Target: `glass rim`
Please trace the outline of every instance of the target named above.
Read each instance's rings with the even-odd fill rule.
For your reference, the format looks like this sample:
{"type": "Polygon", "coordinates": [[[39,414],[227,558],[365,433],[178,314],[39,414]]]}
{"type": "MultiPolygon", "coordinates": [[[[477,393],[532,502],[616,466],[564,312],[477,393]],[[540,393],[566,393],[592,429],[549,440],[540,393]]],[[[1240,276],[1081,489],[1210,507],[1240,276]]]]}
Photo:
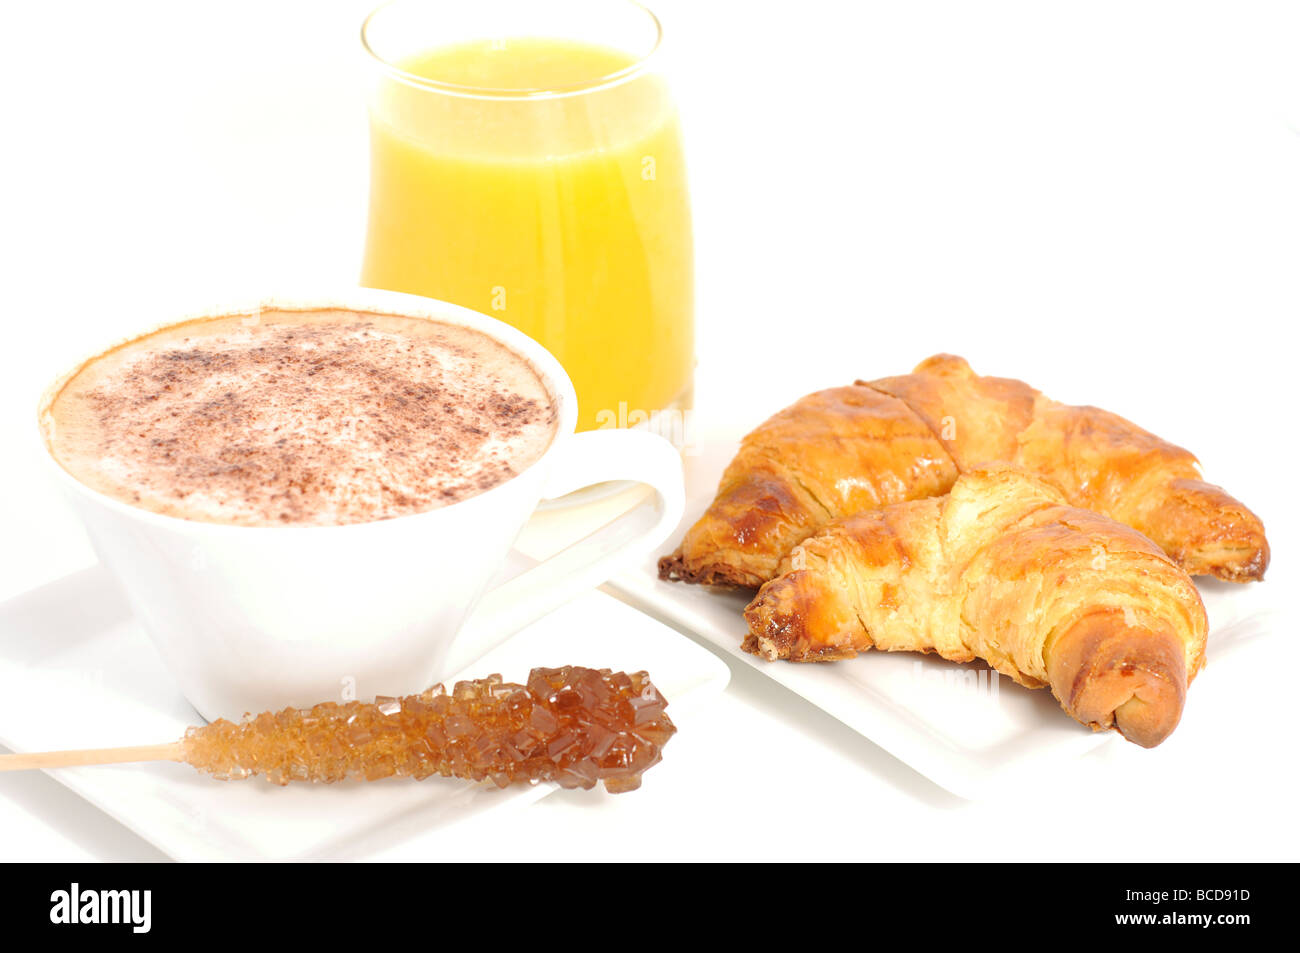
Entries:
{"type": "Polygon", "coordinates": [[[654,30],[653,42],[647,51],[626,67],[580,83],[555,87],[528,89],[508,89],[457,84],[433,79],[410,72],[383,56],[372,46],[369,35],[372,22],[395,6],[412,2],[412,0],[386,0],[367,15],[361,25],[360,38],[363,49],[376,64],[391,78],[413,87],[460,97],[495,100],[543,100],[583,95],[617,86],[643,73],[659,51],[663,38],[662,23],[652,11],[638,0],[619,0],[626,5],[642,12],[654,30]]]}

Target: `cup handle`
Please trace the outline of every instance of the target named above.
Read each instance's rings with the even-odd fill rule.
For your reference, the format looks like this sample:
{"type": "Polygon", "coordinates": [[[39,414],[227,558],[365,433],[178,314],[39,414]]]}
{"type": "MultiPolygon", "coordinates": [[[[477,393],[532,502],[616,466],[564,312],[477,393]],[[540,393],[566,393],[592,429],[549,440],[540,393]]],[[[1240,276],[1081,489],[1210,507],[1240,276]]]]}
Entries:
{"type": "Polygon", "coordinates": [[[577,433],[559,448],[541,498],[549,500],[597,483],[630,480],[650,485],[654,494],[590,534],[485,594],[449,649],[448,672],[458,672],[532,622],[580,594],[598,586],[664,542],[680,521],[685,507],[681,454],[667,439],[651,433],[627,430],[600,430],[577,433]]]}

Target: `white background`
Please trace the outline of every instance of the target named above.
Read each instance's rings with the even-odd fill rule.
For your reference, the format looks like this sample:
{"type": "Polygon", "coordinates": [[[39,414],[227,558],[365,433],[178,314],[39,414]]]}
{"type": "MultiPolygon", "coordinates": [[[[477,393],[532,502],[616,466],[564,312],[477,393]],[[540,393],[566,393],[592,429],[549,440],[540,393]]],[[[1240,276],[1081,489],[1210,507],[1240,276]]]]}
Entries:
{"type": "MultiPolygon", "coordinates": [[[[999,2],[736,3],[660,0],[686,132],[696,218],[698,285],[698,436],[735,437],[807,390],[904,371],[937,350],[964,354],[979,371],[1023,378],[1059,399],[1113,409],[1200,455],[1206,472],[1265,517],[1275,553],[1267,584],[1281,606],[1295,585],[1295,325],[1300,309],[1300,10],[1287,3],[999,2]]],[[[161,317],[169,307],[237,292],[356,282],[364,218],[367,162],[357,32],[370,0],[131,2],[24,3],[6,11],[0,71],[0,262],[4,308],[0,378],[0,600],[91,563],[88,545],[34,467],[33,408],[44,383],[81,351],[161,317]]],[[[487,828],[413,841],[392,856],[440,858],[822,858],[1297,859],[1294,626],[1289,625],[1224,668],[1239,687],[1233,707],[1199,712],[1194,689],[1181,731],[1155,752],[1116,743],[1027,789],[983,805],[959,801],[795,696],[738,664],[726,695],[684,728],[640,793],[620,798],[561,793],[487,828]]],[[[42,774],[0,777],[0,859],[152,859],[159,853],[42,774]]]]}

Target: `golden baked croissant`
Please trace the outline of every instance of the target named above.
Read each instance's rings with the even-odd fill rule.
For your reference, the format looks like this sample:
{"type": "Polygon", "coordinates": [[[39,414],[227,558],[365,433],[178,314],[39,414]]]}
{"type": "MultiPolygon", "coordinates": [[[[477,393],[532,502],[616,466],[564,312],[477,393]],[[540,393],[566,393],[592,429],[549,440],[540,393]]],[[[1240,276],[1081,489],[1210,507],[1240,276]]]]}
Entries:
{"type": "Polygon", "coordinates": [[[1261,521],[1219,487],[1201,481],[1193,455],[1104,410],[1058,404],[1020,381],[977,376],[959,356],[939,355],[922,362],[912,374],[814,393],[774,416],[747,437],[723,477],[716,499],[673,554],[660,561],[661,578],[754,587],[771,577],[782,554],[827,521],[883,505],[947,492],[958,472],[989,463],[1011,463],[1045,477],[1063,491],[1071,504],[1094,510],[1133,527],[1151,538],[1190,574],[1210,574],[1236,582],[1262,578],[1270,554],[1261,521]]]}
{"type": "Polygon", "coordinates": [[[779,575],[764,585],[744,612],[750,629],[742,648],[770,660],[821,661],[849,658],[867,649],[932,652],[953,661],[982,660],[1020,684],[1033,688],[1048,686],[1071,716],[1094,729],[1116,728],[1129,740],[1148,748],[1162,742],[1180,721],[1187,686],[1203,665],[1207,623],[1203,602],[1191,578],[1151,541],[1130,528],[1093,512],[1069,506],[1060,491],[1040,478],[1009,466],[992,466],[961,475],[947,496],[901,503],[832,522],[794,548],[781,563],[779,575]]]}

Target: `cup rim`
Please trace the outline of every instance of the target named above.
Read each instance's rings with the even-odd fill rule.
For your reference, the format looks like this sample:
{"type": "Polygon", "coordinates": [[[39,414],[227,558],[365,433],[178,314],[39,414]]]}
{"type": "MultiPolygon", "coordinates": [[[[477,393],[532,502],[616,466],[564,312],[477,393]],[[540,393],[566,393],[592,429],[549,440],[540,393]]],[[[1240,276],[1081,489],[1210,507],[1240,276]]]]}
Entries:
{"type": "Polygon", "coordinates": [[[370,11],[363,21],[360,30],[361,46],[372,62],[392,79],[412,87],[464,98],[500,101],[530,101],[566,98],[596,92],[617,86],[646,73],[657,58],[663,43],[663,26],[657,15],[638,0],[620,0],[626,5],[639,11],[646,17],[654,32],[654,38],[649,50],[626,67],[593,79],[570,85],[535,89],[507,89],[463,85],[433,79],[409,72],[378,52],[370,42],[369,35],[372,22],[395,6],[412,3],[416,0],[386,0],[370,11]]]}
{"type": "Polygon", "coordinates": [[[532,338],[503,321],[462,306],[439,300],[395,291],[355,287],[335,291],[300,294],[271,294],[185,310],[183,314],[157,322],[140,332],[94,349],[53,380],[43,392],[37,406],[36,423],[43,458],[60,484],[116,512],[171,530],[217,534],[288,534],[388,532],[387,528],[443,513],[491,505],[515,483],[542,465],[556,450],[557,446],[576,431],[577,401],[573,383],[557,359],[532,338]],[[349,310],[416,318],[466,327],[479,331],[523,357],[539,376],[557,407],[557,425],[551,441],[541,455],[521,471],[485,491],[442,506],[388,518],[335,525],[251,525],[206,521],[161,513],[127,503],[77,479],[55,457],[48,438],[47,423],[51,407],[68,382],[89,363],[110,352],[174,326],[216,318],[273,310],[290,311],[349,310]]]}

